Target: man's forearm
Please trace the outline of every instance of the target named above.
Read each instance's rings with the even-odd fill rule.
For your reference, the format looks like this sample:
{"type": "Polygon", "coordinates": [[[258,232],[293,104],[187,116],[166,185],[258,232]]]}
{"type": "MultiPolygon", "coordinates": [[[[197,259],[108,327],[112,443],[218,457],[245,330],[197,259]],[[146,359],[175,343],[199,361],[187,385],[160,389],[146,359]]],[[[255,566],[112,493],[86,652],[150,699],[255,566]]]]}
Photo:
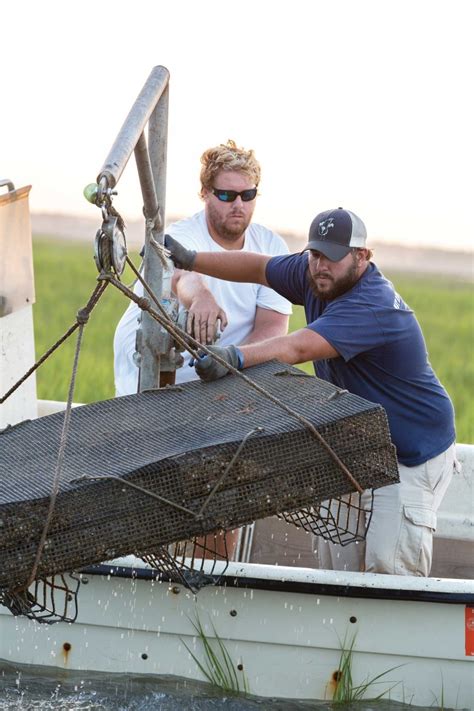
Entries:
{"type": "MultiPolygon", "coordinates": [[[[287,336],[283,336],[269,339],[259,343],[240,346],[211,347],[210,351],[235,368],[241,369],[266,362],[275,359],[284,363],[293,364],[301,363],[311,360],[338,357],[338,353],[324,338],[311,329],[302,329],[287,336]]],[[[196,362],[196,371],[202,380],[209,382],[218,379],[227,375],[228,369],[209,355],[204,355],[196,362]]]]}
{"type": "Polygon", "coordinates": [[[244,359],[244,366],[248,367],[272,360],[278,360],[284,363],[293,364],[301,362],[299,353],[287,343],[287,339],[284,335],[283,337],[276,337],[255,343],[255,342],[239,346],[239,350],[242,352],[244,359]]]}
{"type": "Polygon", "coordinates": [[[189,272],[197,272],[225,280],[230,281],[257,283],[267,286],[265,271],[270,256],[248,252],[226,250],[220,253],[210,252],[198,252],[186,248],[178,241],[166,233],[163,239],[169,256],[176,268],[185,270],[189,272]]]}
{"type": "Polygon", "coordinates": [[[206,252],[198,252],[193,263],[193,270],[197,272],[229,281],[256,283],[268,286],[265,274],[266,265],[271,257],[264,255],[247,252],[244,252],[240,251],[227,251],[222,253],[206,252]]]}
{"type": "Polygon", "coordinates": [[[172,285],[172,289],[183,306],[189,308],[195,298],[197,298],[204,290],[211,294],[202,275],[192,272],[188,272],[180,270],[175,270],[172,285]]]}
{"type": "Polygon", "coordinates": [[[257,307],[256,315],[253,329],[246,339],[240,344],[243,345],[258,343],[273,338],[286,335],[288,331],[289,316],[281,313],[257,307]]]}
{"type": "Polygon", "coordinates": [[[186,326],[186,331],[200,342],[210,344],[214,342],[219,327],[223,331],[227,325],[227,317],[225,312],[217,302],[212,292],[208,287],[203,276],[193,272],[178,271],[172,283],[173,289],[181,303],[188,312],[186,326]]]}
{"type": "Polygon", "coordinates": [[[338,357],[337,351],[323,338],[313,331],[305,328],[286,336],[281,336],[268,339],[259,343],[255,343],[239,346],[244,359],[244,367],[248,367],[275,359],[288,364],[297,364],[317,360],[338,357]]]}

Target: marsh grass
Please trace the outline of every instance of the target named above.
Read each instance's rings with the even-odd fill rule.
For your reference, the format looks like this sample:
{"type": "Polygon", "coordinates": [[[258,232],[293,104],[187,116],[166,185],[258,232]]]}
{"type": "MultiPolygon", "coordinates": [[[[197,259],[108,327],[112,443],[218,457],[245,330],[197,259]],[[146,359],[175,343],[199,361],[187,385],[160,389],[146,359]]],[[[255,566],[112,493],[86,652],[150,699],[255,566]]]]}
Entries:
{"type": "Polygon", "coordinates": [[[401,665],[393,667],[359,684],[354,683],[352,668],[354,651],[355,637],[353,637],[352,641],[346,646],[346,639],[341,645],[341,654],[338,669],[339,674],[332,700],[335,704],[354,702],[363,700],[372,702],[380,700],[401,682],[393,683],[382,691],[373,695],[375,691],[375,687],[380,684],[392,683],[381,680],[401,665]]]}
{"type": "MultiPolygon", "coordinates": [[[[387,274],[405,300],[414,310],[423,329],[432,365],[451,396],[455,405],[458,442],[474,443],[474,399],[470,396],[474,389],[474,302],[472,284],[450,279],[423,275],[387,274]]],[[[36,352],[38,358],[73,323],[78,309],[85,305],[96,283],[97,272],[93,259],[93,235],[89,244],[36,237],[34,241],[34,254],[36,289],[36,302],[34,309],[36,352]]],[[[85,403],[114,397],[113,368],[113,335],[119,319],[128,304],[127,299],[110,285],[94,310],[85,329],[78,372],[75,401],[85,403]]],[[[66,400],[76,340],[74,336],[42,366],[37,375],[38,397],[45,399],[66,400]]],[[[302,307],[295,307],[289,329],[293,331],[306,325],[302,307]]],[[[124,283],[130,283],[134,277],[128,268],[123,277],[124,283]]],[[[303,364],[302,369],[312,373],[312,364],[303,364]]],[[[132,252],[131,259],[138,265],[138,255],[132,252]]]]}
{"type": "Polygon", "coordinates": [[[205,633],[198,616],[195,623],[191,619],[191,623],[196,631],[197,639],[201,642],[204,655],[204,662],[201,662],[182,639],[181,641],[206,679],[213,685],[221,689],[230,694],[239,695],[237,694],[249,693],[248,681],[244,673],[240,680],[230,655],[223,641],[218,634],[213,624],[213,637],[209,638],[205,633]]]}
{"type": "MultiPolygon", "coordinates": [[[[436,704],[437,711],[445,711],[444,684],[444,680],[442,674],[441,677],[441,688],[440,695],[439,699],[433,692],[434,699],[433,704],[436,704]]],[[[457,708],[457,704],[456,702],[456,706],[457,708]]]]}
{"type": "MultiPolygon", "coordinates": [[[[34,253],[36,300],[34,311],[36,358],[42,355],[74,322],[78,310],[84,306],[96,285],[97,271],[93,258],[93,245],[71,242],[60,242],[44,238],[34,240],[34,253]]],[[[94,309],[85,328],[78,369],[75,401],[84,403],[111,398],[114,394],[113,361],[113,337],[115,328],[121,315],[128,305],[128,300],[113,287],[109,286],[94,309]]],[[[37,389],[39,399],[65,400],[72,368],[76,337],[72,335],[48,360],[37,373],[37,389]]],[[[134,277],[128,267],[121,280],[126,284],[131,283],[134,277]]],[[[132,253],[131,258],[137,264],[137,255],[132,253]]]]}

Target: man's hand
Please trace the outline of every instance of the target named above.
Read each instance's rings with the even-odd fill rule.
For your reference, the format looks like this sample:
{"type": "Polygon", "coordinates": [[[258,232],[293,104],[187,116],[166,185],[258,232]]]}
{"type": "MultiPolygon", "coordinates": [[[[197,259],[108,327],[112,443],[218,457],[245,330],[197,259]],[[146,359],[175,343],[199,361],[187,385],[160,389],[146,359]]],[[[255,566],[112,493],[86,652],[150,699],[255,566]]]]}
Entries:
{"type": "Polygon", "coordinates": [[[170,258],[173,262],[176,268],[183,269],[183,270],[192,271],[196,255],[196,251],[186,249],[182,244],[166,233],[164,236],[164,243],[166,248],[170,254],[170,258]]]}
{"type": "Polygon", "coordinates": [[[226,313],[217,303],[211,293],[207,289],[203,289],[192,301],[189,307],[186,328],[187,333],[192,336],[201,343],[206,345],[214,343],[218,329],[224,330],[228,324],[226,313]]]}
{"type": "MultiPolygon", "coordinates": [[[[204,355],[199,360],[194,362],[196,371],[201,379],[206,382],[214,381],[223,377],[228,374],[229,370],[208,355],[204,355]]],[[[232,345],[225,347],[210,346],[208,350],[217,355],[235,368],[241,370],[244,365],[242,352],[236,347],[232,345]]]]}

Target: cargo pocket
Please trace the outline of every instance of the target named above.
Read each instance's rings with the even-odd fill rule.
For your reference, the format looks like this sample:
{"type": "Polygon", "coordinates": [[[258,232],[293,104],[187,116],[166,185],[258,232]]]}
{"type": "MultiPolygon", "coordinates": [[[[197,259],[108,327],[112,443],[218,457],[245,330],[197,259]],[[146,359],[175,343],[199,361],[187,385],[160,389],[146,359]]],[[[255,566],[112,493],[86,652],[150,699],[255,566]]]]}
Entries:
{"type": "Polygon", "coordinates": [[[436,528],[437,520],[436,513],[432,509],[405,505],[403,511],[400,534],[395,557],[395,573],[405,575],[428,576],[431,568],[432,554],[432,542],[433,532],[436,528]]]}

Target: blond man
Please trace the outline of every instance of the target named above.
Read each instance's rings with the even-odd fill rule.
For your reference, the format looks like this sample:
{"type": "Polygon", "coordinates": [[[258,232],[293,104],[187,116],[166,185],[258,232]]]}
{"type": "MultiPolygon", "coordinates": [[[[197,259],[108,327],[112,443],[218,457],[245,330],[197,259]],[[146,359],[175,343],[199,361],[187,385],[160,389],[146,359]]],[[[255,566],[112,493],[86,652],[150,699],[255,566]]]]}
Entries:
{"type": "MultiPolygon", "coordinates": [[[[216,252],[238,251],[274,255],[288,254],[288,248],[281,237],[267,228],[251,222],[256,203],[261,170],[253,151],[238,147],[233,140],[206,150],[201,157],[200,196],[204,204],[203,210],[192,216],[169,225],[166,231],[188,249],[197,251],[216,252]]],[[[229,282],[187,271],[175,270],[171,287],[188,314],[186,328],[189,333],[202,343],[212,344],[218,331],[222,331],[219,341],[219,345],[238,344],[250,344],[287,334],[291,304],[266,285],[229,282]]],[[[136,333],[141,315],[139,308],[132,302],[117,326],[114,341],[114,363],[116,394],[120,396],[137,392],[138,370],[134,360],[136,333]]],[[[184,365],[176,372],[176,382],[180,383],[198,378],[191,364],[189,354],[185,354],[184,365]]],[[[134,290],[140,294],[143,288],[138,283],[134,290]]]]}

